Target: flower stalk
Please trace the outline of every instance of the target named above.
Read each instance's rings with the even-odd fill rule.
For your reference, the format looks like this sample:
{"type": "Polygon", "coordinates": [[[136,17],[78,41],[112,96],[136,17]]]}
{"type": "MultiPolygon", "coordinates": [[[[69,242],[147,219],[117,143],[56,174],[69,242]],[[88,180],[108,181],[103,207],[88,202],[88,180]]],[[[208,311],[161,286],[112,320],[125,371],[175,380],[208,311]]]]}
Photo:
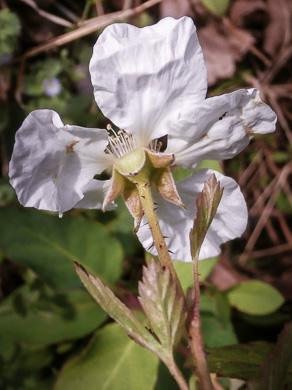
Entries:
{"type": "Polygon", "coordinates": [[[153,244],[156,247],[160,261],[163,267],[166,267],[171,272],[172,276],[180,291],[180,295],[184,297],[184,293],[172,262],[169,252],[168,248],[165,242],[165,238],[162,233],[157,216],[156,211],[157,205],[154,204],[153,198],[151,190],[151,185],[149,181],[143,182],[135,183],[137,187],[140,200],[144,214],[146,218],[153,237],[153,244]]]}
{"type": "MultiPolygon", "coordinates": [[[[142,208],[152,234],[153,240],[153,244],[156,247],[161,264],[163,268],[167,268],[171,273],[173,280],[177,287],[177,290],[182,298],[185,306],[186,305],[184,292],[170,257],[168,248],[165,242],[165,238],[162,233],[157,216],[156,211],[157,206],[154,202],[151,190],[151,185],[149,180],[135,183],[137,188],[142,208]]],[[[166,359],[162,358],[163,361],[176,381],[180,389],[181,390],[188,390],[190,389],[183,375],[174,361],[172,352],[166,359]]]]}

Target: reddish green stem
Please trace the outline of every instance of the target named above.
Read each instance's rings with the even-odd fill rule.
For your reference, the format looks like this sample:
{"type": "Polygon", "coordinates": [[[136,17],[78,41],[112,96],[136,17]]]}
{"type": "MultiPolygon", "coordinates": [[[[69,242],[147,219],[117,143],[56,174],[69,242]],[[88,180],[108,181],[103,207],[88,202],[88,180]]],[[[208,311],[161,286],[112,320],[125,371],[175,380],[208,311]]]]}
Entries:
{"type": "Polygon", "coordinates": [[[195,360],[196,369],[196,373],[199,379],[201,388],[203,390],[214,390],[211,380],[208,368],[205,350],[204,349],[204,343],[202,335],[201,325],[200,308],[200,290],[198,268],[198,256],[196,256],[193,261],[194,269],[194,290],[193,305],[191,309],[190,321],[189,330],[189,345],[193,356],[195,360]]]}

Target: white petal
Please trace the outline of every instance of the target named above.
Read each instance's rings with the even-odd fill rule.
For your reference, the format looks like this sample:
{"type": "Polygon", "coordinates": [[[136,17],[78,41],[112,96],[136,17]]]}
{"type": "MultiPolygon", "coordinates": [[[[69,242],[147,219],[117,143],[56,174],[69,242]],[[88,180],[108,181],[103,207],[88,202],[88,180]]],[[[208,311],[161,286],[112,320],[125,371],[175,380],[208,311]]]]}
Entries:
{"type": "MultiPolygon", "coordinates": [[[[101,181],[93,179],[83,188],[84,197],[76,204],[75,204],[74,208],[97,209],[102,209],[105,196],[107,192],[110,188],[111,182],[110,180],[101,181]]],[[[116,203],[112,203],[106,208],[107,212],[116,208],[116,203]]]]}
{"type": "MultiPolygon", "coordinates": [[[[192,262],[189,238],[189,234],[194,222],[196,213],[195,200],[199,192],[202,191],[204,182],[206,182],[214,172],[220,182],[221,188],[224,187],[223,195],[216,214],[201,248],[199,259],[201,260],[218,255],[220,252],[220,245],[239,236],[244,232],[247,222],[247,210],[245,201],[238,185],[233,179],[226,177],[215,171],[202,169],[196,173],[177,183],[177,188],[183,203],[187,206],[187,211],[166,201],[155,191],[155,201],[159,204],[157,210],[159,221],[163,235],[170,238],[165,240],[169,250],[175,253],[170,253],[171,259],[187,262],[192,262]]],[[[153,241],[148,224],[143,226],[146,221],[142,221],[141,226],[137,234],[139,239],[146,250],[156,255],[157,251],[152,245],[153,241]]]]}
{"type": "Polygon", "coordinates": [[[248,90],[239,90],[235,92],[207,99],[205,102],[189,113],[188,121],[182,122],[170,131],[168,138],[168,146],[166,152],[175,154],[177,164],[189,168],[194,168],[204,159],[222,160],[231,158],[244,149],[248,144],[254,133],[269,133],[275,131],[276,115],[270,107],[262,102],[260,98],[259,93],[255,88],[248,90]]]}
{"type": "Polygon", "coordinates": [[[60,118],[56,112],[49,110],[38,110],[31,113],[26,119],[16,134],[16,141],[9,169],[10,181],[16,192],[20,201],[24,206],[47,210],[62,212],[69,210],[83,197],[83,187],[92,179],[94,175],[100,173],[109,165],[108,156],[103,152],[108,144],[106,130],[86,129],[75,126],[64,126],[60,118]]]}
{"type": "Polygon", "coordinates": [[[190,18],[186,17],[177,20],[170,18],[166,18],[154,25],[142,28],[138,28],[127,24],[114,24],[106,28],[97,41],[90,64],[90,71],[94,90],[95,100],[106,117],[110,119],[119,127],[134,134],[139,147],[146,147],[151,140],[162,136],[168,133],[168,127],[175,124],[180,116],[181,108],[186,106],[190,109],[196,104],[204,100],[207,86],[207,78],[205,65],[202,52],[198,40],[195,27],[190,18]]]}

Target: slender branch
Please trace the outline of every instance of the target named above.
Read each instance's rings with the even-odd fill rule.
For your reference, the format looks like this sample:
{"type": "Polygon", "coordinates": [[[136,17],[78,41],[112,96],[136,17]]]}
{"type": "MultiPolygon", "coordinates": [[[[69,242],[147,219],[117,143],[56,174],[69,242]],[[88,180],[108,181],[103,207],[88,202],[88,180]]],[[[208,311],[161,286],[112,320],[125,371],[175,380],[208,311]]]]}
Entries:
{"type": "Polygon", "coordinates": [[[193,227],[190,232],[190,237],[193,261],[194,279],[194,287],[192,304],[189,311],[189,343],[192,354],[195,360],[196,372],[199,378],[201,390],[214,390],[208,368],[205,351],[204,350],[204,343],[202,335],[202,330],[200,314],[200,291],[198,267],[199,254],[208,230],[216,213],[223,194],[223,189],[220,188],[220,182],[218,182],[214,173],[204,184],[203,190],[198,196],[196,200],[196,207],[197,209],[196,216],[193,227]]]}
{"type": "Polygon", "coordinates": [[[191,319],[189,329],[189,344],[196,363],[196,372],[199,378],[202,390],[214,390],[213,387],[210,376],[207,363],[205,350],[204,349],[204,343],[202,335],[201,327],[200,308],[200,290],[198,268],[198,255],[193,259],[194,273],[194,292],[193,307],[191,310],[191,319]]]}
{"type": "Polygon", "coordinates": [[[64,27],[71,28],[75,25],[67,20],[55,15],[49,13],[39,8],[35,1],[31,0],[19,0],[21,1],[34,9],[39,15],[48,20],[49,20],[54,23],[60,25],[64,27]]]}

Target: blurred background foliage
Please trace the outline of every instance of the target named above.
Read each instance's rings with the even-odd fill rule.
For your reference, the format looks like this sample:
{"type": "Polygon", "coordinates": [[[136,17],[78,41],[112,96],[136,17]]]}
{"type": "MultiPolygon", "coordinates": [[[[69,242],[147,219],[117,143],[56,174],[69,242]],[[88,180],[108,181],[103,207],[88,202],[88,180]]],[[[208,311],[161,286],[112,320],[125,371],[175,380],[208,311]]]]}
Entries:
{"type": "MultiPolygon", "coordinates": [[[[210,368],[222,378],[215,380],[218,389],[246,389],[246,380],[259,378],[265,356],[270,351],[285,323],[291,320],[292,282],[291,182],[292,108],[291,36],[292,8],[290,0],[154,0],[148,1],[132,0],[0,0],[0,319],[0,389],[11,390],[121,389],[150,390],[177,389],[176,385],[163,365],[149,352],[134,344],[93,301],[83,288],[73,268],[73,261],[77,261],[112,287],[117,295],[132,309],[142,316],[137,297],[137,283],[141,277],[145,254],[132,231],[134,223],[120,199],[117,210],[107,213],[90,210],[71,210],[61,219],[49,213],[21,208],[8,181],[8,165],[13,146],[15,133],[30,110],[45,108],[56,110],[64,122],[87,127],[105,127],[107,122],[94,102],[88,68],[94,42],[104,27],[113,22],[125,21],[140,26],[151,24],[166,16],[191,16],[196,23],[208,69],[209,96],[224,93],[240,88],[255,87],[260,89],[262,97],[278,113],[278,128],[275,134],[257,137],[246,150],[233,160],[216,163],[205,161],[202,166],[218,169],[238,181],[246,197],[250,216],[248,228],[243,237],[224,246],[221,257],[200,262],[202,289],[201,310],[205,342],[208,349],[210,368]]],[[[191,264],[174,262],[185,291],[192,285],[191,264]]],[[[180,346],[177,358],[182,364],[188,353],[184,343],[180,346]]],[[[288,372],[287,389],[292,387],[292,370],[288,372]]],[[[175,178],[182,178],[185,173],[174,167],[175,178]]],[[[282,359],[288,367],[291,355],[282,359]]],[[[191,371],[185,367],[186,377],[191,371]]]]}

